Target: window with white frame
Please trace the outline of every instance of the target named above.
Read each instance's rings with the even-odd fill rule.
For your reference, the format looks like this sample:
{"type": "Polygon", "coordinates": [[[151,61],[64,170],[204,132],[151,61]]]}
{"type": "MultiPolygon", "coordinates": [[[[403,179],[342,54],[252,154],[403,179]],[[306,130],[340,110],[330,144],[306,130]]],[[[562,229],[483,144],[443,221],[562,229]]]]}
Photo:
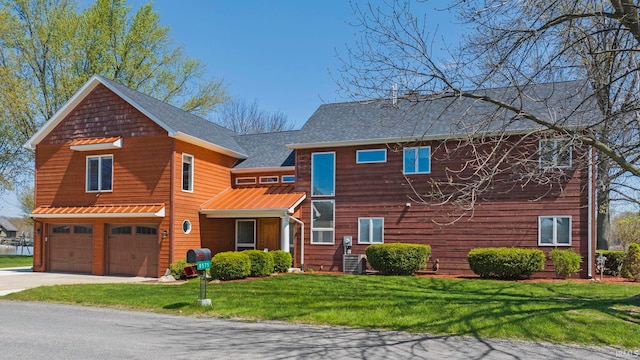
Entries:
{"type": "Polygon", "coordinates": [[[384,243],[384,218],[359,218],[358,231],[358,244],[369,244],[384,243]]]}
{"type": "Polygon", "coordinates": [[[238,177],[235,182],[237,186],[238,185],[245,185],[256,184],[256,177],[238,177]]]}
{"type": "Polygon", "coordinates": [[[335,205],[334,200],[313,200],[311,203],[311,244],[334,244],[334,233],[335,205]]]}
{"type": "Polygon", "coordinates": [[[421,147],[416,147],[404,148],[403,155],[403,174],[425,174],[430,173],[430,146],[423,146],[421,147]]]}
{"type": "Polygon", "coordinates": [[[281,182],[284,183],[294,183],[295,181],[295,175],[283,175],[281,178],[281,182]]]}
{"type": "Polygon", "coordinates": [[[325,152],[323,153],[313,153],[312,156],[311,187],[312,185],[311,194],[313,196],[335,196],[335,152],[325,152]]]}
{"type": "Polygon", "coordinates": [[[385,163],[387,160],[387,149],[370,149],[366,150],[356,150],[356,164],[377,163],[385,163]]]}
{"type": "Polygon", "coordinates": [[[539,246],[571,246],[571,216],[539,216],[538,243],[539,246]]]}
{"type": "Polygon", "coordinates": [[[192,155],[184,154],[182,156],[182,191],[189,192],[193,192],[194,169],[193,165],[194,159],[192,155]]]}
{"type": "Polygon", "coordinates": [[[236,220],[236,251],[246,250],[251,249],[255,249],[256,241],[256,224],[255,220],[236,220]]]}
{"type": "Polygon", "coordinates": [[[91,192],[112,191],[113,169],[113,155],[103,155],[99,156],[87,156],[86,173],[86,191],[91,192]]]}
{"type": "Polygon", "coordinates": [[[539,142],[539,164],[540,168],[568,168],[572,166],[572,148],[569,140],[565,139],[541,139],[539,142]]]}
{"type": "Polygon", "coordinates": [[[269,184],[278,183],[279,177],[277,176],[261,176],[259,179],[260,184],[269,184]]]}

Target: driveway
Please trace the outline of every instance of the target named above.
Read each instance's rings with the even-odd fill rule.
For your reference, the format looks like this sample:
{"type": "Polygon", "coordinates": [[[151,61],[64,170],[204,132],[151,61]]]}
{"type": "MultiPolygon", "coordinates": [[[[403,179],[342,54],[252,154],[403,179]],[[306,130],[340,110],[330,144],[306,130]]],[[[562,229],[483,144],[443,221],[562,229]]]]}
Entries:
{"type": "Polygon", "coordinates": [[[101,276],[78,274],[43,272],[32,272],[31,267],[21,267],[19,268],[0,268],[0,296],[15,292],[18,292],[30,288],[42,286],[72,284],[101,283],[112,283],[141,282],[151,280],[151,278],[137,277],[101,276]]]}

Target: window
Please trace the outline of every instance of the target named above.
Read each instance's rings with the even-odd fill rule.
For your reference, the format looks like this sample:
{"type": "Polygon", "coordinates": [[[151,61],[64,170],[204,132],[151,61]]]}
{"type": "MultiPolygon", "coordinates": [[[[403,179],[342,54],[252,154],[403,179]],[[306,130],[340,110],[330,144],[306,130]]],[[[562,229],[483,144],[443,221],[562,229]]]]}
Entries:
{"type": "Polygon", "coordinates": [[[538,241],[539,246],[571,246],[571,217],[567,216],[539,216],[539,227],[538,232],[539,236],[538,241]]]}
{"type": "Polygon", "coordinates": [[[281,182],[284,183],[294,183],[295,181],[295,175],[283,175],[281,178],[281,182]]]}
{"type": "Polygon", "coordinates": [[[132,234],[132,227],[130,226],[112,226],[111,230],[111,234],[114,235],[128,235],[132,234]]]}
{"type": "Polygon", "coordinates": [[[188,220],[184,220],[182,224],[182,229],[184,234],[188,234],[191,232],[192,226],[191,222],[188,220]]]}
{"type": "Polygon", "coordinates": [[[260,185],[261,184],[265,184],[278,183],[278,176],[263,176],[259,178],[260,185]]]}
{"type": "Polygon", "coordinates": [[[235,183],[236,181],[236,185],[241,185],[256,184],[256,178],[254,177],[237,177],[235,183]]]}
{"type": "Polygon", "coordinates": [[[182,190],[186,192],[193,192],[193,177],[194,173],[193,166],[194,159],[192,155],[184,154],[182,156],[182,190]]]}
{"type": "Polygon", "coordinates": [[[425,174],[430,173],[430,149],[429,145],[424,147],[413,147],[404,149],[403,174],[425,174]]]}
{"type": "Polygon", "coordinates": [[[246,250],[251,249],[255,249],[255,220],[236,220],[236,251],[246,250]]]}
{"type": "Polygon", "coordinates": [[[356,164],[373,163],[383,163],[387,161],[387,153],[386,149],[374,149],[370,150],[356,150],[356,164]]]}
{"type": "Polygon", "coordinates": [[[57,234],[67,233],[67,234],[71,232],[71,226],[67,225],[64,225],[60,226],[56,226],[52,228],[52,233],[57,234]]]}
{"type": "Polygon", "coordinates": [[[136,226],[136,235],[157,235],[157,229],[156,227],[146,226],[136,226]]]}
{"type": "Polygon", "coordinates": [[[384,218],[359,218],[358,233],[358,244],[369,244],[382,243],[384,242],[384,238],[383,234],[384,230],[384,218]]]}
{"type": "Polygon", "coordinates": [[[104,155],[102,156],[91,156],[87,157],[87,163],[86,192],[112,191],[113,165],[113,155],[104,155]]]}
{"type": "Polygon", "coordinates": [[[569,140],[563,139],[542,139],[539,143],[539,164],[540,168],[567,168],[572,166],[572,149],[569,140]]]}
{"type": "Polygon", "coordinates": [[[312,217],[311,222],[311,244],[334,244],[334,219],[335,205],[333,200],[317,200],[312,201],[311,208],[312,217]]]}
{"type": "Polygon", "coordinates": [[[92,234],[92,226],[85,226],[77,225],[75,226],[74,227],[74,233],[77,234],[92,234]]]}
{"type": "Polygon", "coordinates": [[[312,162],[311,180],[312,184],[311,196],[335,196],[335,155],[334,151],[329,153],[313,153],[311,162],[312,162]]]}

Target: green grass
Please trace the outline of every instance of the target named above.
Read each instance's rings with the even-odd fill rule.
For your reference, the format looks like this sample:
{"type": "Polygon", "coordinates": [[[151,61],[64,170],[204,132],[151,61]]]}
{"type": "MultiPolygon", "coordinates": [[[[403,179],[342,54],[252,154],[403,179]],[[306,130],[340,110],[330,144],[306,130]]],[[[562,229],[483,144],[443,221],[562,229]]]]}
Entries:
{"type": "Polygon", "coordinates": [[[9,255],[0,255],[0,268],[16,267],[33,266],[33,256],[9,255]]]}
{"type": "Polygon", "coordinates": [[[631,349],[640,349],[640,287],[636,284],[581,283],[573,282],[514,282],[471,279],[471,280],[413,277],[290,274],[243,282],[209,283],[208,296],[212,301],[212,308],[198,307],[199,284],[197,279],[181,285],[149,284],[124,284],[78,285],[37,288],[9,295],[3,299],[47,301],[231,318],[276,320],[317,324],[340,325],[361,328],[399,330],[420,333],[462,335],[492,338],[522,339],[558,343],[575,343],[601,346],[608,345],[631,349]]]}

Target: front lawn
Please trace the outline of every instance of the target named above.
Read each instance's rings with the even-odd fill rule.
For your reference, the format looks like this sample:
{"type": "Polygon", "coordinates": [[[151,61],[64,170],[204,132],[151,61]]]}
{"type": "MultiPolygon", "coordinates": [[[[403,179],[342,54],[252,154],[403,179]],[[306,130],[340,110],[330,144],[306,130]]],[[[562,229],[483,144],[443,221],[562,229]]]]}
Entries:
{"type": "Polygon", "coordinates": [[[635,284],[580,283],[576,282],[511,282],[473,279],[469,280],[420,277],[398,277],[310,274],[290,274],[249,281],[214,283],[208,284],[208,296],[212,301],[212,308],[203,308],[197,305],[200,283],[196,279],[182,285],[146,284],[113,284],[75,285],[38,288],[8,295],[2,299],[46,301],[157,311],[173,313],[205,315],[228,318],[263,319],[356,327],[361,328],[401,330],[419,333],[462,335],[492,338],[522,339],[558,343],[575,343],[601,346],[608,345],[630,349],[640,349],[640,286],[635,284]]]}
{"type": "Polygon", "coordinates": [[[31,266],[33,265],[33,256],[9,255],[0,255],[0,268],[18,267],[31,266]]]}

